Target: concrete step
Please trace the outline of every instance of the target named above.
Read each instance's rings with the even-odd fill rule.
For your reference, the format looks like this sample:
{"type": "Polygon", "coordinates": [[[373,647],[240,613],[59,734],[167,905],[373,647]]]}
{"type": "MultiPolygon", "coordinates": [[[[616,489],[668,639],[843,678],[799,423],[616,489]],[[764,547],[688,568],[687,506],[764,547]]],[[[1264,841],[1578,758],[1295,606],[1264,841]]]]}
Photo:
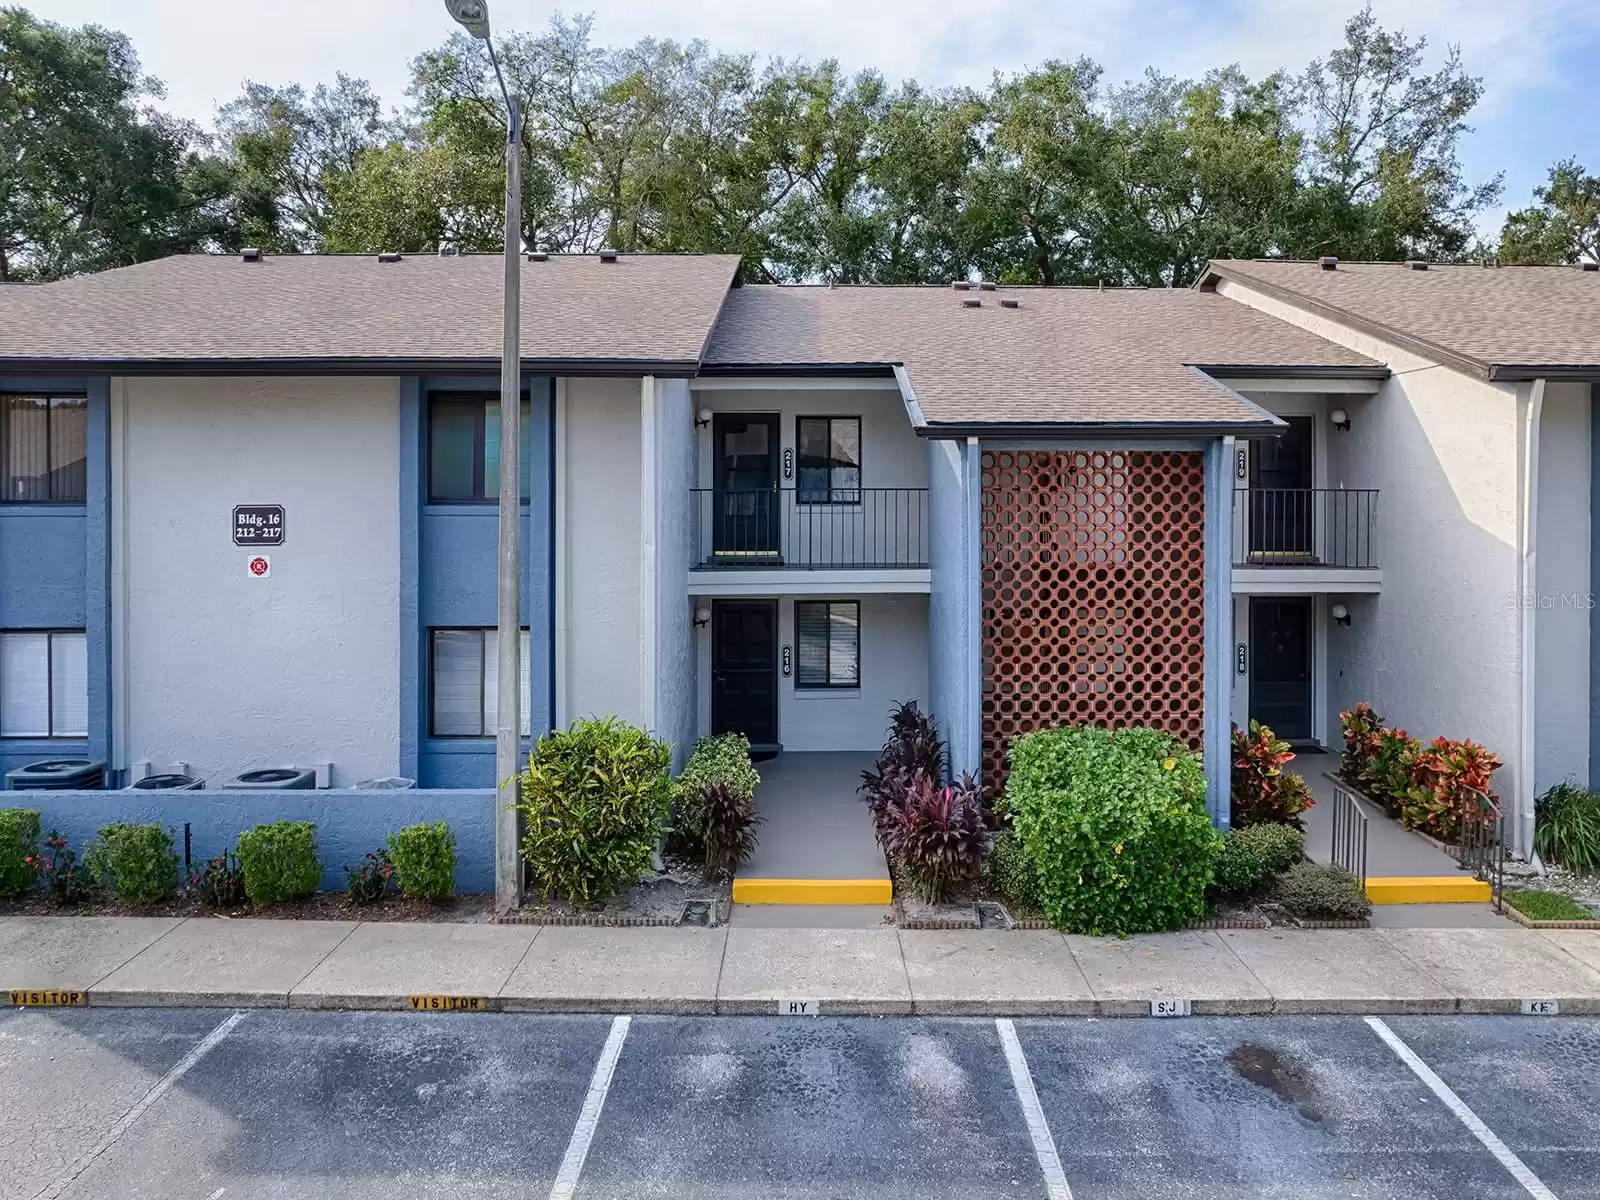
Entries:
{"type": "Polygon", "coordinates": [[[888,905],[892,899],[892,882],[888,879],[790,879],[737,876],[733,880],[732,897],[735,904],[888,905]]]}
{"type": "Polygon", "coordinates": [[[1366,894],[1374,905],[1461,903],[1487,903],[1493,898],[1490,884],[1463,873],[1451,876],[1370,876],[1366,882],[1366,894]]]}

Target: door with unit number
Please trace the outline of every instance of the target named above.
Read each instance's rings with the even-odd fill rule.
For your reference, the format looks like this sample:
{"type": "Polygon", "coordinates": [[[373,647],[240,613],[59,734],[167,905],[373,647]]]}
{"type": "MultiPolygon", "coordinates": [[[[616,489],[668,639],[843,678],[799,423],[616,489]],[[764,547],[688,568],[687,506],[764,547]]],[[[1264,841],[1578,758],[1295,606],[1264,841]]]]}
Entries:
{"type": "Polygon", "coordinates": [[[713,551],[717,559],[736,561],[777,561],[780,555],[781,519],[779,481],[779,417],[774,414],[727,414],[716,414],[713,424],[715,459],[713,551]]]}
{"type": "Polygon", "coordinates": [[[777,633],[777,600],[715,600],[712,607],[712,668],[711,717],[713,733],[736,732],[745,734],[753,746],[770,746],[778,743],[777,633]]]}
{"type": "Polygon", "coordinates": [[[1250,718],[1270,727],[1279,737],[1293,742],[1312,738],[1312,645],[1311,602],[1309,597],[1253,597],[1250,602],[1250,718]]]}

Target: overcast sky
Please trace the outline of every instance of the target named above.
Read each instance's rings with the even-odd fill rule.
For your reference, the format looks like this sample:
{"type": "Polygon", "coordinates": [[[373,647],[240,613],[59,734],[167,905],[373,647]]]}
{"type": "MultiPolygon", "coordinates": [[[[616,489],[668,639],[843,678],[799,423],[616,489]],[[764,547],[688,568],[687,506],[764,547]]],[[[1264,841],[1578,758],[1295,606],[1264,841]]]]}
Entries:
{"type": "MultiPolygon", "coordinates": [[[[1103,63],[1112,82],[1135,77],[1149,65],[1182,77],[1235,61],[1254,77],[1283,66],[1294,70],[1339,44],[1342,23],[1358,5],[1356,0],[775,0],[590,0],[564,11],[593,13],[600,42],[623,45],[644,36],[709,42],[715,49],[772,56],[839,59],[846,68],[877,67],[893,81],[913,77],[927,85],[982,84],[992,74],[1086,53],[1103,63]]],[[[166,82],[170,110],[209,123],[216,106],[236,94],[244,80],[314,84],[340,71],[369,80],[392,105],[403,105],[409,59],[443,40],[453,28],[441,0],[33,0],[17,0],[40,16],[68,24],[99,23],[130,34],[147,70],[166,82]]],[[[1600,0],[1374,0],[1381,23],[1427,35],[1433,52],[1458,41],[1470,71],[1484,77],[1488,90],[1462,151],[1472,181],[1506,171],[1507,204],[1521,207],[1552,161],[1575,154],[1593,171],[1600,171],[1600,0]]],[[[557,9],[533,0],[489,0],[498,29],[539,30],[557,9]]]]}

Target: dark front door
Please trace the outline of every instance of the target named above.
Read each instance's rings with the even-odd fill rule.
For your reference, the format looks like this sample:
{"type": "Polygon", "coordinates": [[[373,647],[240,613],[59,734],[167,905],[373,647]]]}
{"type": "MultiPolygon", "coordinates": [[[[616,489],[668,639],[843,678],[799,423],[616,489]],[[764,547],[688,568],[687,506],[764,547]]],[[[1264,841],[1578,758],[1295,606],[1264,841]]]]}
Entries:
{"type": "Polygon", "coordinates": [[[1251,667],[1249,701],[1250,717],[1271,728],[1279,737],[1289,740],[1306,740],[1312,737],[1311,608],[1309,597],[1257,598],[1250,600],[1250,655],[1251,667]]]}
{"type": "Polygon", "coordinates": [[[713,435],[716,457],[714,468],[714,554],[721,559],[777,559],[780,545],[780,493],[778,489],[779,416],[771,414],[719,414],[714,417],[713,435]]]}
{"type": "Polygon", "coordinates": [[[743,732],[754,746],[777,744],[777,602],[773,600],[715,600],[712,609],[712,671],[711,716],[713,733],[743,732]]]}
{"type": "Polygon", "coordinates": [[[1312,454],[1313,418],[1297,416],[1285,418],[1289,426],[1277,437],[1251,438],[1249,493],[1249,551],[1257,560],[1312,558],[1312,454]]]}

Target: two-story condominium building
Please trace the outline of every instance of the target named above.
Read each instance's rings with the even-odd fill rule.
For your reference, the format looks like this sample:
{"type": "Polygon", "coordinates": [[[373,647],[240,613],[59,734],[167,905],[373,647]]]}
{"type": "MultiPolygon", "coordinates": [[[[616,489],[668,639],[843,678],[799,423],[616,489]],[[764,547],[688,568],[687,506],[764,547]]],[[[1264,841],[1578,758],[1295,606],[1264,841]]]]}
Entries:
{"type": "MultiPolygon", "coordinates": [[[[740,286],[733,256],[529,256],[523,264],[525,689],[528,734],[606,712],[655,729],[683,756],[699,734],[733,729],[784,755],[877,748],[890,705],[913,698],[934,712],[955,768],[998,779],[1013,735],[1063,722],[1159,725],[1204,750],[1216,819],[1226,820],[1229,724],[1258,717],[1296,741],[1336,744],[1339,707],[1367,698],[1416,732],[1475,736],[1503,754],[1522,798],[1555,774],[1589,775],[1589,615],[1518,604],[1522,588],[1589,594],[1590,364],[1507,382],[1329,312],[1316,289],[1348,279],[1451,280],[1457,270],[1220,263],[1197,290],[740,286]],[[1530,577],[1528,481],[1539,480],[1548,552],[1530,577]]],[[[325,786],[396,774],[430,787],[492,787],[500,262],[496,256],[275,257],[180,257],[0,295],[0,769],[63,753],[106,760],[117,780],[183,767],[218,784],[250,766],[319,766],[325,786]]],[[[1480,306],[1495,326],[1497,303],[1554,300],[1572,333],[1565,359],[1594,359],[1600,275],[1528,268],[1526,290],[1480,306]]],[[[1439,320],[1480,294],[1463,281],[1441,296],[1398,295],[1391,318],[1439,320]]]]}

